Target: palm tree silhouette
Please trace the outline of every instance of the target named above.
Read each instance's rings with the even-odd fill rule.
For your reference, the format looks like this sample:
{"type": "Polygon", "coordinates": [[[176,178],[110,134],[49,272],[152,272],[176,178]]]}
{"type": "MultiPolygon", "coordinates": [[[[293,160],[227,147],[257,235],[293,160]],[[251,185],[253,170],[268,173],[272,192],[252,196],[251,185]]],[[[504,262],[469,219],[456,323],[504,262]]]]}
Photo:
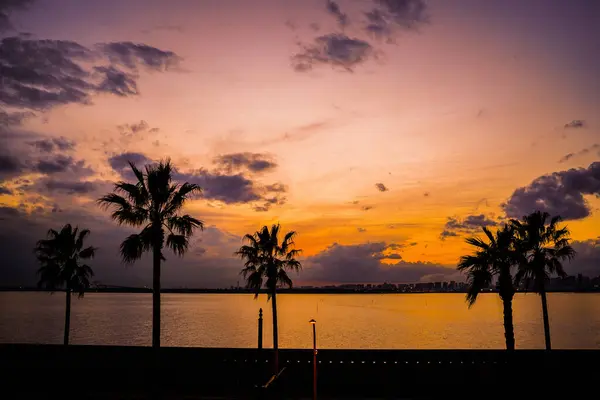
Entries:
{"type": "Polygon", "coordinates": [[[491,284],[494,276],[498,278],[499,295],[503,303],[503,314],[506,346],[507,350],[514,350],[515,346],[512,307],[512,303],[515,291],[511,269],[515,263],[514,240],[514,232],[511,226],[505,225],[502,229],[498,229],[495,235],[485,227],[481,228],[487,237],[488,242],[478,237],[473,237],[466,239],[467,243],[475,247],[475,252],[471,255],[462,256],[458,265],[457,269],[467,273],[468,287],[466,298],[470,308],[475,303],[480,292],[491,284]]]}
{"type": "Polygon", "coordinates": [[[53,292],[61,288],[65,288],[66,298],[64,340],[64,345],[68,345],[69,339],[71,304],[71,291],[77,291],[81,299],[84,295],[85,291],[90,285],[89,279],[94,276],[92,268],[86,264],[80,264],[81,260],[87,260],[93,258],[97,249],[91,246],[84,248],[84,241],[91,231],[87,229],[79,230],[76,226],[74,230],[70,224],[66,224],[60,231],[49,229],[48,238],[38,241],[34,250],[37,258],[41,265],[38,271],[39,278],[38,287],[47,289],[53,292]]]}
{"type": "Polygon", "coordinates": [[[563,220],[559,215],[549,219],[550,215],[546,212],[537,211],[523,217],[521,221],[513,218],[510,222],[517,234],[516,246],[520,257],[517,273],[514,280],[518,283],[524,282],[527,289],[533,284],[533,289],[541,295],[546,350],[551,350],[551,340],[545,282],[553,274],[563,277],[567,276],[562,265],[562,261],[574,259],[576,252],[569,244],[570,238],[570,231],[565,227],[559,228],[558,224],[563,220]]]}
{"type": "Polygon", "coordinates": [[[254,290],[256,299],[264,283],[270,300],[272,304],[273,326],[274,374],[278,374],[278,335],[276,291],[278,286],[292,287],[293,283],[287,272],[292,271],[299,272],[302,268],[300,262],[295,258],[301,253],[301,249],[294,249],[294,239],[297,235],[295,231],[290,231],[279,241],[280,224],[273,224],[270,231],[267,225],[252,235],[246,234],[243,239],[247,242],[235,254],[245,261],[244,267],[241,272],[246,280],[246,286],[254,290]]]}
{"type": "Polygon", "coordinates": [[[137,180],[135,183],[117,182],[113,193],[101,197],[97,202],[106,209],[113,208],[111,217],[120,224],[143,228],[140,233],[130,235],[121,243],[120,252],[124,263],[132,263],[141,258],[142,253],[152,251],[153,257],[153,307],[152,346],[156,348],[160,347],[160,291],[161,261],[165,261],[162,251],[164,244],[180,257],[187,251],[190,237],[196,228],[203,229],[203,222],[188,215],[179,214],[186,201],[194,194],[201,192],[201,188],[195,184],[186,183],[180,184],[172,183],[173,168],[169,159],[145,167],[145,172],[140,171],[133,163],[128,162],[137,180]]]}

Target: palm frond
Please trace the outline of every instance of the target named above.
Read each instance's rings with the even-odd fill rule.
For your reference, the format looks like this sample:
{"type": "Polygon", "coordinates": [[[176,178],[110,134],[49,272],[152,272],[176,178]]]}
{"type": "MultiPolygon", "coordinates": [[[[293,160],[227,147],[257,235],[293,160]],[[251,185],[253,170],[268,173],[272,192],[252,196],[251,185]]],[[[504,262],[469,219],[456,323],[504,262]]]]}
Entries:
{"type": "Polygon", "coordinates": [[[293,283],[292,281],[284,269],[279,269],[277,275],[277,280],[278,286],[288,286],[286,287],[291,288],[293,287],[293,283]]]}
{"type": "Polygon", "coordinates": [[[560,228],[558,224],[563,220],[559,215],[551,218],[549,213],[537,211],[523,217],[522,221],[514,225],[519,227],[519,239],[515,247],[520,256],[519,270],[514,279],[518,282],[523,282],[529,287],[530,282],[534,282],[536,291],[544,290],[546,280],[553,275],[566,276],[561,262],[565,260],[572,260],[575,256],[575,251],[570,245],[570,230],[565,226],[560,228]]]}
{"type": "Polygon", "coordinates": [[[94,257],[96,252],[97,248],[90,246],[84,249],[79,252],[79,258],[84,259],[90,259],[94,257]]]}
{"type": "MultiPolygon", "coordinates": [[[[169,200],[167,205],[164,210],[164,216],[170,216],[174,214],[181,209],[187,200],[194,195],[200,194],[202,190],[200,186],[196,184],[185,182],[174,192],[169,200]]],[[[174,184],[173,188],[177,188],[174,184]]]]}
{"type": "Polygon", "coordinates": [[[149,200],[143,186],[139,184],[134,184],[121,181],[116,183],[114,189],[116,193],[121,193],[125,195],[129,202],[131,202],[132,206],[142,207],[147,204],[148,200],[149,200]]]}
{"type": "Polygon", "coordinates": [[[295,232],[288,232],[280,242],[279,240],[280,224],[275,224],[270,227],[264,226],[253,234],[246,234],[243,238],[243,244],[234,254],[244,260],[244,267],[240,273],[245,277],[248,287],[253,287],[260,281],[260,287],[265,286],[268,290],[268,299],[270,299],[273,292],[277,288],[278,284],[291,287],[292,281],[286,271],[294,271],[299,272],[302,268],[301,263],[295,258],[301,253],[301,249],[293,249],[295,232]]]}
{"type": "Polygon", "coordinates": [[[138,180],[138,184],[144,187],[145,187],[145,182],[143,173],[139,170],[133,162],[129,161],[128,160],[128,164],[129,164],[132,171],[138,180]]]}
{"type": "Polygon", "coordinates": [[[84,249],[84,242],[91,232],[87,229],[79,230],[78,226],[74,228],[69,224],[66,224],[60,231],[50,230],[48,235],[51,239],[40,240],[36,245],[34,251],[41,266],[38,271],[39,278],[38,287],[53,291],[62,287],[71,288],[89,285],[89,277],[94,275],[91,267],[84,265],[80,265],[80,260],[93,257],[96,248],[89,246],[84,249]]]}
{"type": "Polygon", "coordinates": [[[173,216],[166,219],[166,227],[171,231],[173,231],[179,234],[188,236],[192,235],[196,228],[204,229],[204,225],[202,221],[199,220],[188,215],[184,215],[182,216],[173,216]]]}
{"type": "Polygon", "coordinates": [[[90,232],[90,230],[88,229],[84,229],[80,231],[75,244],[75,250],[77,251],[82,249],[83,247],[83,243],[86,237],[89,236],[90,232]]]}
{"type": "Polygon", "coordinates": [[[98,202],[104,209],[114,208],[111,217],[114,220],[120,225],[142,226],[147,221],[149,214],[147,209],[130,203],[127,199],[115,193],[111,193],[100,198],[98,202]]]}
{"type": "Polygon", "coordinates": [[[184,255],[188,248],[189,243],[188,238],[184,235],[170,234],[167,236],[166,243],[167,247],[171,249],[174,253],[180,256],[184,255]]]}
{"type": "Polygon", "coordinates": [[[466,298],[467,302],[470,308],[475,303],[478,296],[482,289],[489,287],[492,281],[492,275],[489,269],[474,269],[469,272],[467,281],[468,283],[466,298]]]}
{"type": "Polygon", "coordinates": [[[485,250],[489,248],[489,245],[480,238],[478,237],[470,237],[465,239],[465,242],[468,244],[479,248],[485,250]]]}
{"type": "Polygon", "coordinates": [[[254,297],[257,298],[261,288],[262,288],[263,282],[263,274],[262,274],[257,271],[248,274],[246,278],[246,287],[253,290],[255,295],[254,297]]]}
{"type": "Polygon", "coordinates": [[[291,250],[290,250],[285,253],[285,259],[288,260],[292,260],[301,255],[302,251],[302,249],[293,249],[291,250]]]}
{"type": "Polygon", "coordinates": [[[139,234],[131,234],[121,243],[120,248],[120,253],[124,262],[127,263],[132,263],[141,258],[142,254],[147,251],[150,251],[152,242],[150,235],[149,228],[147,228],[139,234]]]}

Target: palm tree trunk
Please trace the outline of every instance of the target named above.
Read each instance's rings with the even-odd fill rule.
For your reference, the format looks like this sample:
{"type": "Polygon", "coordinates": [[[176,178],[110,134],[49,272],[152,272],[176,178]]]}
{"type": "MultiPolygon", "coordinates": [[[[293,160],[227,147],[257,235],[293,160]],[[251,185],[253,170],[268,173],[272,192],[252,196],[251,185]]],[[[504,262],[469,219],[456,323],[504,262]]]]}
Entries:
{"type": "Polygon", "coordinates": [[[505,338],[506,346],[507,350],[514,350],[515,348],[514,328],[513,324],[512,301],[512,296],[507,296],[502,298],[503,302],[503,312],[504,322],[505,338]]]}
{"type": "Polygon", "coordinates": [[[69,341],[70,324],[71,304],[71,292],[70,288],[66,288],[66,298],[65,317],[64,338],[64,345],[68,345],[69,341]]]}
{"type": "Polygon", "coordinates": [[[273,337],[274,359],[274,372],[276,375],[279,371],[278,364],[278,333],[277,312],[276,291],[276,287],[273,287],[271,291],[272,314],[273,316],[273,337]]]}
{"type": "Polygon", "coordinates": [[[160,303],[161,277],[161,249],[156,245],[153,250],[153,288],[152,303],[153,307],[152,322],[152,347],[156,349],[160,347],[161,312],[160,303]]]}
{"type": "Polygon", "coordinates": [[[543,318],[544,328],[545,340],[546,350],[551,350],[551,342],[550,331],[549,320],[547,300],[545,288],[540,289],[540,295],[542,304],[543,318]]]}

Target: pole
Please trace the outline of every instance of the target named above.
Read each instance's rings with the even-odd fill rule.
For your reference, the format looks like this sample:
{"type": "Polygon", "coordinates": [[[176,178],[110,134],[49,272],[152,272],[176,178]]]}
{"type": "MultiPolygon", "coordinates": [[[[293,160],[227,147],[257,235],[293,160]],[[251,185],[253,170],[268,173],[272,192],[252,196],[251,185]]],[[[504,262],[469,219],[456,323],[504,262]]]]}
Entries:
{"type": "Polygon", "coordinates": [[[313,400],[317,400],[317,354],[316,331],[316,322],[313,318],[310,322],[312,324],[313,336],[313,400]]]}
{"type": "Polygon", "coordinates": [[[263,313],[262,308],[259,309],[258,326],[258,348],[260,351],[263,347],[263,313]]]}

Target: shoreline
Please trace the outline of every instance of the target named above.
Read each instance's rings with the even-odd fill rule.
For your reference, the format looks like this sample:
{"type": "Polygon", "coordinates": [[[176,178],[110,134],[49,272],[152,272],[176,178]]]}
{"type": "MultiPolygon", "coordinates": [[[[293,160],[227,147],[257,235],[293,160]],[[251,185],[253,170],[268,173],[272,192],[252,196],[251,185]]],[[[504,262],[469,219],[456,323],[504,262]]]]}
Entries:
{"type": "MultiPolygon", "coordinates": [[[[313,288],[309,289],[279,289],[277,295],[290,294],[354,294],[358,295],[379,294],[464,294],[467,291],[416,291],[404,292],[388,290],[378,290],[360,291],[339,289],[339,290],[313,288]]],[[[161,289],[161,293],[168,294],[254,294],[253,291],[245,289],[210,289],[206,288],[190,289],[167,288],[161,289]]],[[[152,289],[148,288],[93,288],[84,293],[117,293],[121,294],[128,293],[152,293],[152,289]]],[[[0,292],[45,292],[50,293],[51,291],[43,289],[33,288],[16,288],[12,287],[4,288],[0,288],[0,292]]],[[[583,290],[548,290],[547,293],[600,293],[600,288],[595,289],[583,290]]],[[[515,293],[534,294],[537,292],[520,290],[515,293]]],[[[498,293],[498,290],[488,290],[480,294],[498,293]]],[[[267,291],[261,290],[259,294],[267,294],[267,291]]],[[[60,292],[63,290],[58,290],[55,292],[60,292]]]]}

